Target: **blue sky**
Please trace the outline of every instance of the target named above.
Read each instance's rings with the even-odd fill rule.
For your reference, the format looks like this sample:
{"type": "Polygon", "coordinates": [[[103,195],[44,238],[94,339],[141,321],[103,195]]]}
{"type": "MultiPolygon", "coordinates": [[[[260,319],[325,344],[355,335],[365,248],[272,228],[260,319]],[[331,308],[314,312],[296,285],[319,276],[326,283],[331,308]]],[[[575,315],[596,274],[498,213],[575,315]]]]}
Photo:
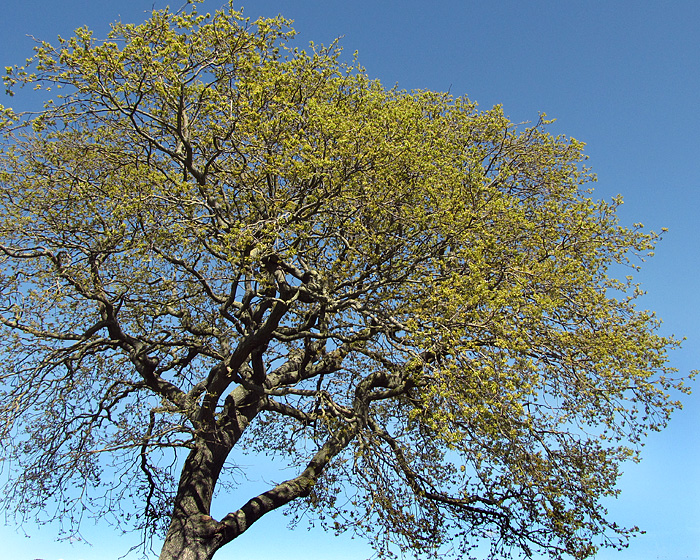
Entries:
{"type": "MultiPolygon", "coordinates": [[[[623,223],[641,222],[652,229],[670,228],[654,257],[637,277],[648,292],[641,305],[656,311],[664,321],[663,332],[688,337],[683,349],[673,354],[672,362],[682,373],[700,367],[700,283],[700,221],[696,218],[700,205],[700,2],[694,0],[554,2],[534,1],[408,0],[248,0],[244,12],[251,17],[282,15],[295,20],[296,44],[327,43],[338,37],[349,57],[355,49],[370,76],[405,89],[433,89],[471,97],[484,109],[500,103],[514,122],[535,121],[540,110],[558,120],[551,130],[586,142],[591,165],[598,175],[595,196],[608,199],[620,192],[626,201],[620,212],[623,223]]],[[[622,497],[608,506],[619,524],[637,524],[648,532],[634,540],[626,552],[600,552],[600,560],[700,560],[700,393],[684,399],[684,410],[677,414],[667,430],[648,439],[642,464],[625,466],[621,481],[622,497]]],[[[111,21],[141,22],[151,8],[165,7],[161,0],[30,0],[1,2],[3,21],[0,31],[0,67],[21,62],[32,53],[30,35],[52,42],[58,34],[67,36],[78,26],[87,25],[104,37],[111,21]]],[[[270,516],[216,555],[217,560],[327,559],[360,560],[371,555],[370,549],[356,540],[337,539],[315,530],[286,531],[281,516],[270,516]]],[[[133,542],[110,529],[84,528],[92,547],[54,543],[55,527],[25,527],[32,537],[26,538],[11,525],[0,527],[1,556],[22,560],[111,560],[126,552],[133,542]]],[[[204,10],[215,10],[223,0],[207,0],[204,10]]],[[[2,96],[0,103],[10,106],[15,101],[2,96]]]]}

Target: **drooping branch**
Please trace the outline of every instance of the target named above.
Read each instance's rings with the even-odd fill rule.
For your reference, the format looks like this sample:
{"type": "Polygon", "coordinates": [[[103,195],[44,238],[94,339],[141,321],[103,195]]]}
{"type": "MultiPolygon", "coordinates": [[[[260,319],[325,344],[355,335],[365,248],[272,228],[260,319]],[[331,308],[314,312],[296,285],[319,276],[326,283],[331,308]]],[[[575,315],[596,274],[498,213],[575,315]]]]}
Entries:
{"type": "Polygon", "coordinates": [[[368,424],[373,432],[389,446],[397,460],[397,464],[404,476],[407,483],[417,497],[431,500],[446,505],[456,507],[462,510],[479,515],[498,518],[502,521],[508,519],[504,513],[491,509],[484,509],[473,504],[480,503],[494,507],[498,505],[498,501],[488,498],[472,496],[465,498],[459,498],[435,491],[426,483],[419,474],[414,471],[399,444],[392,436],[373,419],[369,417],[368,424]]]}

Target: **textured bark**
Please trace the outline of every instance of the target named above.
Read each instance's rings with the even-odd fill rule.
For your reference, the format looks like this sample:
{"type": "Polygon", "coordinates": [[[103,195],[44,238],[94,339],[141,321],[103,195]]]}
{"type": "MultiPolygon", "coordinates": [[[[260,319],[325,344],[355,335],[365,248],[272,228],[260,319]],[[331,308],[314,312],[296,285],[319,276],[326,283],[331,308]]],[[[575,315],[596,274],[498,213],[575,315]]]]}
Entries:
{"type": "Polygon", "coordinates": [[[215,539],[215,531],[218,524],[210,517],[202,515],[194,519],[173,518],[172,522],[158,560],[210,560],[221,545],[217,546],[219,539],[215,539]]]}
{"type": "Polygon", "coordinates": [[[209,560],[222,544],[221,540],[220,525],[209,515],[214,489],[224,463],[233,445],[232,441],[222,440],[220,435],[218,441],[200,444],[192,450],[184,464],[173,508],[172,519],[159,560],[209,560]]]}

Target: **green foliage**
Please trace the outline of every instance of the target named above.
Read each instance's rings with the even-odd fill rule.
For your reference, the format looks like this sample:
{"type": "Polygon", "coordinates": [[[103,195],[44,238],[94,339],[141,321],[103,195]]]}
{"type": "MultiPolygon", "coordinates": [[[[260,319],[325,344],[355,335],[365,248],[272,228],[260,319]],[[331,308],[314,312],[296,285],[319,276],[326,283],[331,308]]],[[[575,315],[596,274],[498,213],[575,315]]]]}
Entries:
{"type": "Polygon", "coordinates": [[[631,532],[609,521],[600,500],[614,494],[619,462],[636,458],[644,434],[662,428],[677,404],[668,392],[685,389],[667,363],[667,350],[678,342],[658,335],[655,315],[635,308],[638,286],[607,276],[651,252],[658,235],[619,225],[615,212],[622,200],[594,201],[585,185],[595,177],[583,166],[582,142],[549,134],[544,114],[534,126],[516,127],[498,106],[482,112],[469,100],[435,92],[387,90],[356,66],[342,63],[335,45],[301,51],[287,46],[294,33],[284,18],[250,21],[231,9],[213,14],[156,12],[143,25],[114,24],[107,40],[99,41],[85,27],[55,47],[42,42],[26,67],[8,68],[4,83],[11,93],[24,85],[60,93],[37,113],[18,114],[1,107],[0,204],[0,318],[3,330],[1,445],[11,476],[5,501],[27,514],[39,509],[56,516],[108,515],[118,504],[138,529],[168,531],[162,559],[171,546],[207,548],[207,558],[269,511],[286,504],[317,514],[330,529],[372,535],[379,552],[443,553],[446,542],[460,555],[485,539],[495,554],[536,551],[585,559],[603,545],[622,545],[631,532]],[[279,454],[298,474],[217,521],[210,518],[211,493],[227,480],[226,459],[238,449],[279,454]],[[133,495],[143,500],[140,512],[129,505],[133,495]]]}

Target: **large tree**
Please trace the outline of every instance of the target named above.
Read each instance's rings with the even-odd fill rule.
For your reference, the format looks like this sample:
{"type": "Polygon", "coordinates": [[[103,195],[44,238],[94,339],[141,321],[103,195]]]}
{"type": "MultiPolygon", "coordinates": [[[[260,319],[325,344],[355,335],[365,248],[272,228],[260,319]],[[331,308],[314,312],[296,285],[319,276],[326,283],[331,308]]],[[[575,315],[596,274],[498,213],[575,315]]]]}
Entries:
{"type": "Polygon", "coordinates": [[[25,114],[2,108],[0,174],[1,441],[6,470],[5,507],[65,519],[73,529],[85,514],[166,537],[160,559],[203,560],[250,528],[262,515],[286,505],[317,516],[328,529],[369,534],[380,552],[459,553],[488,540],[494,554],[544,552],[554,557],[587,558],[601,545],[620,546],[632,532],[608,520],[601,501],[615,494],[620,461],[635,459],[644,433],[662,428],[676,405],[668,392],[683,388],[668,365],[667,350],[677,342],[658,335],[654,314],[636,309],[637,286],[608,277],[651,251],[657,235],[618,224],[618,203],[592,200],[580,141],[548,134],[544,118],[532,126],[514,126],[498,107],[481,112],[467,99],[426,91],[387,90],[356,66],[342,63],[336,48],[291,49],[289,23],[281,18],[250,21],[229,8],[212,16],[156,10],[143,25],[115,24],[104,42],[85,29],[54,47],[42,42],[26,67],[9,68],[5,83],[12,93],[24,84],[59,94],[39,111],[25,114]],[[217,520],[210,515],[214,489],[237,481],[242,453],[277,456],[293,473],[256,496],[225,495],[229,513],[217,520]]]}

